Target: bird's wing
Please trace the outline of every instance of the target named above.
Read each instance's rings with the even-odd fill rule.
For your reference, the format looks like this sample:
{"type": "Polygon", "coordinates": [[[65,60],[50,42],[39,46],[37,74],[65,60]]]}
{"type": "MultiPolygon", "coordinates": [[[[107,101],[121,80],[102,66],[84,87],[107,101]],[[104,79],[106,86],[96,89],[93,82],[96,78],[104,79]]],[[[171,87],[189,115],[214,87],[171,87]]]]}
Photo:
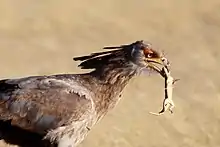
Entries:
{"type": "Polygon", "coordinates": [[[20,79],[16,79],[0,80],[0,120],[11,120],[12,125],[15,125],[27,130],[36,132],[41,133],[45,133],[49,130],[54,129],[61,126],[66,125],[71,118],[77,120],[82,116],[88,111],[90,110],[92,106],[91,99],[88,98],[88,93],[86,93],[86,89],[76,83],[73,79],[69,79],[65,77],[59,76],[41,76],[37,77],[29,77],[20,79]]]}

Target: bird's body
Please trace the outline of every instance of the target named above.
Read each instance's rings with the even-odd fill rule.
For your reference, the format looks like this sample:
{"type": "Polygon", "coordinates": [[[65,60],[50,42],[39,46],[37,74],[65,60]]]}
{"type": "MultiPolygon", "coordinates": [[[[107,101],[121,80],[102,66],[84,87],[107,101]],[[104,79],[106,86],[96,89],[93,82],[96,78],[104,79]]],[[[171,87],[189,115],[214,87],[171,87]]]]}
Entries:
{"type": "MultiPolygon", "coordinates": [[[[78,144],[84,137],[98,120],[105,115],[108,109],[116,104],[119,99],[117,97],[123,89],[119,84],[117,80],[111,85],[99,82],[96,82],[95,78],[88,75],[56,75],[52,76],[29,77],[21,79],[6,80],[0,81],[0,96],[1,100],[0,109],[0,114],[1,120],[11,120],[11,124],[27,130],[35,132],[44,135],[52,141],[61,140],[65,133],[75,138],[71,139],[71,144],[78,144]]],[[[126,83],[122,84],[125,86],[126,83]]]]}
{"type": "MultiPolygon", "coordinates": [[[[72,75],[58,75],[56,76],[32,77],[16,80],[6,80],[1,82],[0,87],[5,87],[0,90],[1,96],[1,108],[0,106],[1,119],[7,120],[11,120],[11,124],[30,131],[36,132],[43,135],[49,134],[48,135],[49,139],[53,139],[53,141],[59,139],[63,136],[59,132],[66,132],[63,130],[61,131],[60,129],[70,129],[72,120],[70,119],[75,119],[79,123],[81,118],[82,120],[87,119],[95,113],[93,103],[91,100],[93,94],[76,81],[76,76],[72,75]],[[46,131],[50,131],[48,134],[46,131]]],[[[77,128],[75,127],[73,132],[76,132],[77,128]]],[[[87,120],[92,122],[92,117],[91,120],[87,120]]]]}
{"type": "MultiPolygon", "coordinates": [[[[111,109],[115,106],[120,99],[119,95],[132,77],[140,73],[141,69],[145,66],[144,63],[135,61],[140,57],[139,50],[135,51],[134,47],[141,47],[137,45],[146,45],[141,42],[137,42],[140,44],[134,44],[120,49],[102,53],[96,53],[90,56],[75,58],[75,60],[85,61],[80,64],[81,68],[90,69],[95,69],[94,71],[83,74],[72,74],[43,76],[35,76],[17,79],[0,80],[0,120],[3,121],[9,122],[11,126],[15,126],[29,132],[32,132],[40,135],[44,139],[48,140],[52,143],[57,143],[59,147],[75,147],[85,138],[92,127],[111,109]]],[[[4,140],[4,135],[8,130],[2,133],[0,127],[0,131],[4,140]]],[[[155,58],[159,58],[159,55],[155,55],[155,58]]]]}

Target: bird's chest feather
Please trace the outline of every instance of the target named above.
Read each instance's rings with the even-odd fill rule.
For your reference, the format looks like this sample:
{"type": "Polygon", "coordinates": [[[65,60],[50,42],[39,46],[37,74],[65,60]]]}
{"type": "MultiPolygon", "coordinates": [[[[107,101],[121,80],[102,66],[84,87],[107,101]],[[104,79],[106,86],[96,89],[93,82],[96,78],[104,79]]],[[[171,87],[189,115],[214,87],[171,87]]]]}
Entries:
{"type": "Polygon", "coordinates": [[[59,147],[66,147],[71,146],[69,147],[74,147],[83,141],[84,139],[88,134],[90,130],[95,124],[97,121],[97,116],[95,110],[91,110],[86,114],[81,119],[77,121],[73,121],[69,123],[70,124],[58,128],[49,132],[48,133],[45,138],[47,138],[51,140],[53,142],[57,142],[59,147]]]}

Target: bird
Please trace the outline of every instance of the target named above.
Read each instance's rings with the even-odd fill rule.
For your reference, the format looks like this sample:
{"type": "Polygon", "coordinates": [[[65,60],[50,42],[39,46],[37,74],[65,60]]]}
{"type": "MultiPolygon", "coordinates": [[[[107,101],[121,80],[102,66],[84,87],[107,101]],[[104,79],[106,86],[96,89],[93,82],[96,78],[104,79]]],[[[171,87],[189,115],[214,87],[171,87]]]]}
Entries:
{"type": "Polygon", "coordinates": [[[78,66],[82,69],[90,69],[90,71],[80,73],[47,75],[41,76],[30,76],[14,79],[4,79],[0,80],[0,138],[7,143],[18,145],[22,147],[47,147],[75,147],[82,143],[94,126],[111,110],[117,105],[121,98],[121,94],[126,86],[132,78],[139,75],[143,72],[155,71],[156,73],[160,73],[163,65],[164,56],[160,52],[153,48],[151,44],[142,40],[138,40],[128,44],[116,46],[110,46],[104,47],[102,52],[95,52],[85,56],[74,57],[73,60],[80,62],[78,66]]]}

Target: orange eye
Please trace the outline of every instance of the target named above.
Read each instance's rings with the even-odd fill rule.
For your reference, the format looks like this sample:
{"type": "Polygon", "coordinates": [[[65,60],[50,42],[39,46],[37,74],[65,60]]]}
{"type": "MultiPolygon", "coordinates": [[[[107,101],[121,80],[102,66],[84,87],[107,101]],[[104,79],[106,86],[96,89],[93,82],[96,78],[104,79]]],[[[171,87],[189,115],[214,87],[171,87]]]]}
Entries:
{"type": "Polygon", "coordinates": [[[144,50],[144,54],[146,58],[150,58],[153,57],[153,51],[149,49],[144,49],[143,52],[144,50]]]}
{"type": "Polygon", "coordinates": [[[159,53],[158,52],[154,50],[149,48],[144,48],[146,49],[143,49],[144,54],[146,58],[160,58],[161,57],[159,53]]]}

